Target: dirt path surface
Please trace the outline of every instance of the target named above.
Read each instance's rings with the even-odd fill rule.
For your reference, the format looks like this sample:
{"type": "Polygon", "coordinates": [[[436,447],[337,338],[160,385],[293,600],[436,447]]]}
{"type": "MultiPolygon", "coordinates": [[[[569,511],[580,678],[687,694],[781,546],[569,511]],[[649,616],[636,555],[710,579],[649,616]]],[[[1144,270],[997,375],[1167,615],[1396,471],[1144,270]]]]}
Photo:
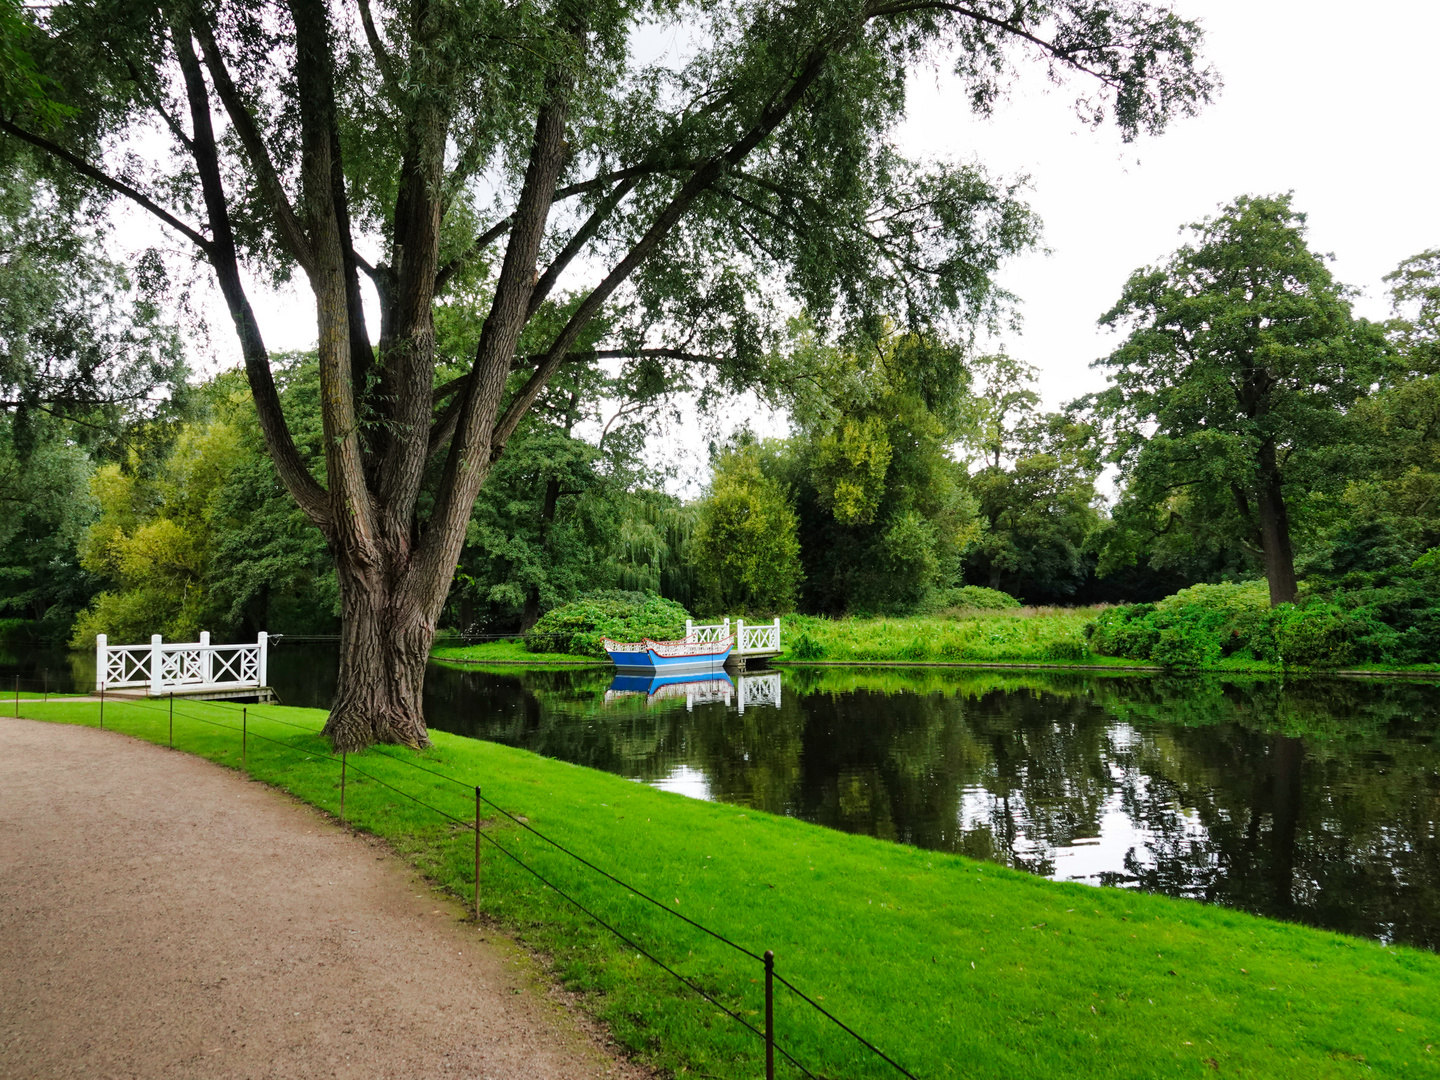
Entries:
{"type": "Polygon", "coordinates": [[[0,1078],[129,1077],[403,1077],[537,1080],[634,1075],[601,1048],[599,1038],[536,980],[533,964],[507,939],[459,921],[459,908],[437,900],[400,861],[374,842],[350,835],[279,793],[194,757],[95,729],[0,718],[0,1078]]]}

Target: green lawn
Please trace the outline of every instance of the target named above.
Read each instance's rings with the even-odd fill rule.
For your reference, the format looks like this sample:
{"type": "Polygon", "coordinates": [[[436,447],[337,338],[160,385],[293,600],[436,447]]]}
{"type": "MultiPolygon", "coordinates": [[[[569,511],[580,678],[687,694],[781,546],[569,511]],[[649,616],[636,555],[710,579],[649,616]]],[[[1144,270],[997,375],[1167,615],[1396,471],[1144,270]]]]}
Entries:
{"type": "MultiPolygon", "coordinates": [[[[1027,1078],[1440,1076],[1440,957],[1186,902],[1116,890],[1052,883],[997,866],[841,833],[782,817],[694,800],[506,747],[435,732],[435,747],[421,756],[386,748],[350,757],[346,809],[352,823],[386,837],[443,888],[472,897],[473,833],[364,776],[362,770],[464,820],[472,816],[474,783],[499,804],[663,903],[757,951],[774,949],[778,970],[921,1077],[1027,1078]]],[[[487,844],[481,871],[483,909],[538,952],[640,1058],[683,1075],[750,1078],[760,1075],[758,1041],[597,926],[487,844]]],[[[761,967],[567,859],[510,823],[491,817],[485,833],[755,1024],[762,1008],[761,967]]],[[[324,716],[316,710],[250,707],[250,732],[281,744],[251,739],[250,773],[330,811],[338,810],[340,767],[316,733],[324,716]]],[[[820,1077],[897,1076],[781,989],[775,1009],[781,1042],[820,1077]]],[[[187,703],[176,712],[176,745],[232,767],[240,761],[239,706],[187,703]]],[[[163,744],[168,734],[164,705],[106,703],[106,724],[163,744]]],[[[23,702],[25,715],[94,725],[96,705],[23,702]]]]}
{"type": "Polygon", "coordinates": [[[523,664],[537,667],[582,664],[594,665],[608,663],[608,660],[563,653],[535,653],[527,651],[520,641],[505,640],[479,643],[471,645],[439,645],[432,650],[432,656],[438,659],[463,663],[492,664],[523,664]]]}

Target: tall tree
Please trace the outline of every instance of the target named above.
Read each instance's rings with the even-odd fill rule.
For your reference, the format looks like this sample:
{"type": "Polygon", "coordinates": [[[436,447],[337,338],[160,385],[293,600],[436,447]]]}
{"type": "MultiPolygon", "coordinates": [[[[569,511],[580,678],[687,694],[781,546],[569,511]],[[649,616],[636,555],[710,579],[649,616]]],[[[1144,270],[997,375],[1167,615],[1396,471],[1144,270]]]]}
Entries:
{"type": "Polygon", "coordinates": [[[1323,257],[1307,247],[1305,218],[1285,196],[1238,198],[1215,217],[1190,227],[1196,242],[1181,247],[1164,267],[1137,270],[1100,324],[1129,330],[1125,343],[1096,364],[1105,368],[1112,385],[1091,400],[1098,414],[1111,425],[1113,456],[1127,482],[1126,502],[1141,508],[1157,530],[1194,525],[1226,533],[1261,558],[1273,605],[1294,601],[1297,589],[1291,522],[1294,499],[1326,479],[1314,470],[1316,452],[1345,438],[1346,410],[1377,384],[1383,373],[1383,340],[1378,327],[1352,317],[1348,289],[1335,281],[1323,257]]]}
{"type": "Polygon", "coordinates": [[[1031,242],[1035,222],[1013,191],[974,166],[914,164],[899,155],[887,134],[903,114],[907,70],[948,54],[975,109],[988,110],[1023,54],[1038,55],[1054,74],[1081,71],[1099,88],[1082,95],[1087,119],[1114,118],[1127,138],[1208,101],[1217,80],[1198,65],[1199,26],[1139,0],[979,0],[756,0],[726,4],[522,3],[499,5],[409,0],[351,8],[310,0],[277,4],[73,0],[30,10],[36,66],[54,76],[65,119],[24,106],[0,118],[0,131],[49,153],[57,168],[144,209],[211,265],[236,327],[264,436],[283,481],[333,549],[344,609],[339,687],[325,730],[337,747],[427,742],[420,701],[425,662],[479,487],[537,396],[575,352],[605,351],[715,367],[732,380],[754,374],[778,315],[795,298],[847,328],[873,327],[881,311],[901,312],[913,324],[985,314],[997,300],[990,281],[999,259],[1031,242]],[[284,421],[243,269],[284,277],[302,273],[314,295],[327,456],[323,483],[306,470],[284,421]],[[433,310],[464,282],[480,282],[484,314],[465,370],[437,389],[433,310]],[[685,58],[637,59],[670,27],[697,44],[685,58]],[[367,326],[362,274],[379,297],[378,345],[367,326]],[[570,304],[550,300],[561,277],[590,279],[570,304]],[[593,341],[601,315],[608,341],[593,341]]]}

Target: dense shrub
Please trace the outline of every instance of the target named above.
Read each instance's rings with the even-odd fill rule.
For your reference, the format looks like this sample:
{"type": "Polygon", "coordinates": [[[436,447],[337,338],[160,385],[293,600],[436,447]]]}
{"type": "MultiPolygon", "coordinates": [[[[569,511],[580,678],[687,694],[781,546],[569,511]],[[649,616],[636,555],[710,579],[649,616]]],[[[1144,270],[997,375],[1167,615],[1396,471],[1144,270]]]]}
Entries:
{"type": "Polygon", "coordinates": [[[683,637],[688,613],[681,605],[651,593],[608,590],[585,594],[575,602],[552,609],[524,635],[525,648],[531,652],[558,652],[601,657],[606,656],[601,640],[604,636],[618,641],[635,642],[647,637],[656,640],[675,640],[683,637]]]}
{"type": "Polygon", "coordinates": [[[1355,652],[1353,638],[1355,629],[1343,611],[1332,603],[1313,601],[1302,606],[1290,606],[1277,610],[1276,617],[1280,651],[1286,665],[1302,667],[1337,667],[1353,661],[1355,652]]]}
{"type": "Polygon", "coordinates": [[[1159,633],[1150,618],[1155,610],[1155,605],[1149,603],[1120,606],[1103,610],[1084,628],[1091,649],[1098,654],[1148,661],[1159,638],[1159,633]]]}
{"type": "Polygon", "coordinates": [[[929,594],[919,608],[917,614],[957,613],[979,611],[995,611],[1018,609],[1021,605],[1019,600],[1002,591],[973,585],[943,589],[938,589],[929,594]]]}
{"type": "Polygon", "coordinates": [[[1210,666],[1226,656],[1274,663],[1279,657],[1275,623],[1268,601],[1268,590],[1263,580],[1236,584],[1200,584],[1180,591],[1158,603],[1115,608],[1102,612],[1087,628],[1091,648],[1098,653],[1154,662],[1170,667],[1187,668],[1210,666]]]}

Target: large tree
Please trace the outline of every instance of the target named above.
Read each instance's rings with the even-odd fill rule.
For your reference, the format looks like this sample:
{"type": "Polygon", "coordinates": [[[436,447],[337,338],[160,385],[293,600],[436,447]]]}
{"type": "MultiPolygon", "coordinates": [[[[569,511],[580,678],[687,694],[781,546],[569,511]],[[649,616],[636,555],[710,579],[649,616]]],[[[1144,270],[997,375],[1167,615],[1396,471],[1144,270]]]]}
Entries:
{"type": "Polygon", "coordinates": [[[1198,60],[1199,26],[1139,0],[794,0],[677,4],[404,0],[383,4],[290,0],[281,5],[93,0],[30,9],[35,29],[26,49],[55,81],[0,117],[0,130],[50,154],[57,167],[145,210],[210,264],[233,319],[267,445],[283,481],[331,546],[341,581],[343,620],[339,689],[325,729],[336,747],[427,742],[420,700],[425,661],[478,489],[533,401],[576,352],[711,366],[737,381],[755,373],[779,315],[799,301],[845,332],[875,327],[880,312],[898,312],[914,324],[984,315],[996,302],[991,275],[1000,258],[1031,243],[1035,222],[1014,192],[973,165],[906,161],[888,135],[902,116],[909,69],[948,56],[973,107],[986,111],[1024,55],[1038,56],[1052,74],[1083,73],[1082,117],[1115,120],[1127,137],[1196,108],[1216,87],[1198,60]],[[300,274],[314,294],[327,450],[323,482],[303,466],[281,411],[247,281],[300,274]],[[433,313],[463,287],[483,311],[466,369],[437,387],[433,313]],[[378,344],[372,341],[362,275],[378,299],[378,344]],[[685,55],[645,59],[665,40],[689,42],[685,55]]]}
{"type": "Polygon", "coordinates": [[[1325,257],[1308,248],[1305,216],[1284,196],[1238,198],[1214,218],[1191,226],[1196,242],[1182,246],[1165,266],[1137,270],[1101,324],[1129,330],[1124,344],[1096,364],[1105,368],[1112,386],[1092,399],[1097,411],[1112,427],[1115,460],[1128,486],[1116,520],[1148,521],[1159,531],[1177,528],[1201,531],[1236,542],[1261,560],[1273,605],[1294,601],[1297,590],[1291,519],[1295,500],[1337,478],[1324,476],[1322,451],[1348,438],[1347,410],[1384,376],[1384,347],[1380,328],[1352,316],[1349,290],[1334,280],[1325,257]]]}

